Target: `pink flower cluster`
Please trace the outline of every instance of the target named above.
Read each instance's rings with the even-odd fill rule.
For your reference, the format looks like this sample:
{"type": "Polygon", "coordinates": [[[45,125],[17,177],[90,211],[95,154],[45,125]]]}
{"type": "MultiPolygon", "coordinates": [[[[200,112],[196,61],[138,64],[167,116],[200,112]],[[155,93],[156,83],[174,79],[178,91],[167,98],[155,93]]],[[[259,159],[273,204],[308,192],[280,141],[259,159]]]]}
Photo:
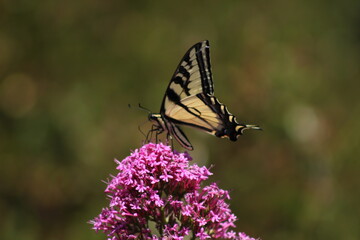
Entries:
{"type": "Polygon", "coordinates": [[[110,199],[109,207],[103,209],[99,216],[90,221],[96,231],[102,231],[106,233],[109,239],[115,240],[126,239],[172,239],[179,240],[185,237],[192,239],[214,239],[218,238],[225,239],[256,240],[243,233],[237,233],[229,229],[236,227],[234,223],[236,218],[225,201],[230,198],[228,192],[219,188],[215,183],[202,188],[199,184],[213,174],[205,167],[200,167],[196,165],[188,165],[192,158],[186,153],[177,153],[172,151],[170,147],[161,143],[157,144],[149,143],[138,149],[122,161],[117,161],[119,173],[111,179],[105,191],[110,199]]]}

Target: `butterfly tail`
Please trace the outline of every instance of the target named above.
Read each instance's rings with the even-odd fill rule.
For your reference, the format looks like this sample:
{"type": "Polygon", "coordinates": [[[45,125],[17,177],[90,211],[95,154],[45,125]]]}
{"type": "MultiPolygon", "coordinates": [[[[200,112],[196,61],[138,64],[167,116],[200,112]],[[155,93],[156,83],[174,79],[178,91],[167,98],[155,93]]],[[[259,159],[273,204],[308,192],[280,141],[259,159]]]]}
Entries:
{"type": "Polygon", "coordinates": [[[240,135],[242,135],[245,130],[250,130],[248,129],[257,130],[262,130],[262,128],[261,128],[257,125],[250,125],[242,124],[238,126],[237,127],[237,133],[240,135]]]}

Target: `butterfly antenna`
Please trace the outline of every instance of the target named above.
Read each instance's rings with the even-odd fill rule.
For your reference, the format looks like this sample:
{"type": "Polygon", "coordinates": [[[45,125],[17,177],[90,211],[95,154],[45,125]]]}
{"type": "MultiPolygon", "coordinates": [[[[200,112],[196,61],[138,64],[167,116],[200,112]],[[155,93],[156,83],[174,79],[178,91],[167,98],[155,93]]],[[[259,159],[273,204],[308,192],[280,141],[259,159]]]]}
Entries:
{"type": "Polygon", "coordinates": [[[146,138],[147,138],[147,134],[146,136],[145,134],[141,129],[141,127],[143,124],[139,125],[138,124],[138,129],[142,135],[146,138]]]}
{"type": "MultiPolygon", "coordinates": [[[[149,113],[152,113],[150,110],[142,106],[141,105],[139,102],[138,107],[138,108],[145,111],[149,113]]],[[[132,108],[132,105],[130,104],[127,105],[129,106],[127,107],[132,108]]]]}
{"type": "Polygon", "coordinates": [[[139,108],[148,112],[148,113],[152,113],[150,110],[142,106],[141,105],[139,102],[138,106],[139,108]]]}

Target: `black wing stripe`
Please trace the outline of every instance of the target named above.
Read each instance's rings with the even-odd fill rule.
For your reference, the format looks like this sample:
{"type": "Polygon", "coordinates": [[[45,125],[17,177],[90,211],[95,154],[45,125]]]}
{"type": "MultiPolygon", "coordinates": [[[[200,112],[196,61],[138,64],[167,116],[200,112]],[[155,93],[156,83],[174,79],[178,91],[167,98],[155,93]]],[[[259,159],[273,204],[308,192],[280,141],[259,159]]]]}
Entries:
{"type": "Polygon", "coordinates": [[[210,55],[210,50],[209,43],[210,42],[206,41],[205,53],[207,66],[208,76],[208,78],[205,84],[206,84],[209,90],[208,93],[212,95],[214,91],[213,86],[212,74],[211,70],[210,55]]]}
{"type": "Polygon", "coordinates": [[[204,126],[199,125],[190,123],[175,119],[171,118],[169,118],[170,121],[176,124],[184,125],[193,127],[199,129],[209,132],[213,131],[214,129],[207,128],[204,126]]]}
{"type": "Polygon", "coordinates": [[[208,122],[212,122],[215,124],[209,124],[211,123],[204,122],[204,125],[201,125],[197,123],[193,123],[185,121],[179,120],[172,120],[173,122],[177,124],[186,125],[199,129],[207,131],[211,131],[215,130],[216,131],[224,127],[223,126],[223,125],[218,122],[207,120],[208,122]]]}
{"type": "Polygon", "coordinates": [[[210,67],[209,52],[209,48],[208,41],[205,42],[205,47],[202,47],[202,44],[196,46],[196,57],[199,68],[199,71],[201,76],[203,92],[206,93],[212,94],[213,92],[211,71],[210,67]],[[204,59],[204,54],[202,53],[205,53],[205,58],[207,59],[204,59]]]}
{"type": "Polygon", "coordinates": [[[186,67],[180,66],[176,75],[177,76],[173,78],[173,82],[176,84],[179,84],[182,88],[183,89],[180,94],[185,91],[186,95],[189,96],[190,94],[190,89],[188,87],[187,80],[190,78],[191,74],[184,68],[186,67]]]}
{"type": "Polygon", "coordinates": [[[180,97],[173,89],[169,88],[166,92],[166,97],[167,95],[168,99],[176,104],[180,104],[180,99],[181,101],[180,97]]]}

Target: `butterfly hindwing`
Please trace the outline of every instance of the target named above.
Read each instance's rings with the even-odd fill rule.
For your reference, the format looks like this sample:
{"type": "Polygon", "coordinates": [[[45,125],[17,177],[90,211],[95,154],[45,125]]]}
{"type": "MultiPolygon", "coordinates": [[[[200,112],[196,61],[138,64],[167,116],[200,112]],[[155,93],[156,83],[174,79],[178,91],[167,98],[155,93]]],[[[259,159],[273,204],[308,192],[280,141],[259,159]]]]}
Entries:
{"type": "Polygon", "coordinates": [[[166,118],[177,124],[186,125],[202,130],[218,137],[227,137],[234,141],[236,140],[242,125],[237,123],[236,118],[227,110],[226,106],[219,102],[216,97],[205,94],[196,94],[198,95],[188,97],[181,100],[179,104],[170,105],[165,114],[166,118]]]}

